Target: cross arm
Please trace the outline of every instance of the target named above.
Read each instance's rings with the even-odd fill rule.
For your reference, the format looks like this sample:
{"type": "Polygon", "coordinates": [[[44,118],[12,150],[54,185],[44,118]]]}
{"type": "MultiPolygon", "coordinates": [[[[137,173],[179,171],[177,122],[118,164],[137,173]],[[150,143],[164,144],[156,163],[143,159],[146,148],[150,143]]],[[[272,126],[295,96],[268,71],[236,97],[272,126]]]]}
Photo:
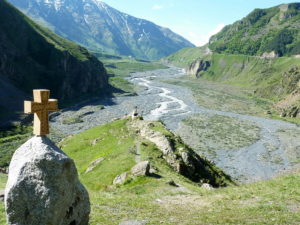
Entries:
{"type": "Polygon", "coordinates": [[[58,109],[58,103],[57,99],[49,99],[48,102],[47,106],[47,110],[52,111],[57,111],[58,109]]]}
{"type": "Polygon", "coordinates": [[[35,103],[31,101],[24,101],[24,113],[30,114],[28,113],[34,113],[34,107],[35,103]]]}

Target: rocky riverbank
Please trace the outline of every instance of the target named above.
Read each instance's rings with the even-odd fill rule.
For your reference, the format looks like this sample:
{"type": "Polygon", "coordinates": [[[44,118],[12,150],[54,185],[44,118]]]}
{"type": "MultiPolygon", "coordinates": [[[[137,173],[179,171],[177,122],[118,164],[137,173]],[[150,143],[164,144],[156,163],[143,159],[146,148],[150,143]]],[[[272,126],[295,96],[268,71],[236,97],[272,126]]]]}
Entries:
{"type": "MultiPolygon", "coordinates": [[[[137,106],[140,113],[147,120],[162,120],[166,125],[170,129],[179,135],[200,154],[204,154],[208,158],[213,161],[227,173],[241,182],[249,182],[257,180],[268,179],[286,170],[292,169],[299,164],[300,158],[297,153],[300,147],[300,135],[294,137],[292,142],[288,141],[292,135],[300,132],[300,128],[293,124],[275,120],[229,112],[218,111],[204,108],[198,105],[194,99],[192,92],[185,87],[164,83],[163,80],[175,80],[185,74],[183,70],[176,68],[170,68],[168,69],[134,73],[128,79],[139,87],[137,96],[117,97],[113,99],[107,99],[100,101],[96,101],[86,105],[72,108],[60,113],[52,117],[52,127],[60,137],[71,135],[85,130],[91,127],[102,124],[129,114],[137,106]],[[215,127],[222,130],[221,135],[211,135],[207,138],[204,134],[209,133],[213,134],[219,131],[210,130],[209,123],[205,126],[193,126],[193,124],[188,125],[185,120],[191,117],[196,118],[200,115],[205,115],[214,121],[213,117],[217,116],[239,121],[233,126],[222,126],[223,121],[219,121],[220,125],[215,127]],[[221,139],[231,141],[228,136],[232,130],[236,130],[234,138],[239,139],[239,130],[252,129],[252,131],[240,133],[245,136],[236,145],[220,141],[221,139]],[[250,141],[242,141],[248,137],[250,141]],[[214,151],[207,151],[208,147],[214,151]],[[200,140],[203,145],[198,145],[200,140]]],[[[200,125],[204,122],[200,120],[196,123],[200,125]]]]}

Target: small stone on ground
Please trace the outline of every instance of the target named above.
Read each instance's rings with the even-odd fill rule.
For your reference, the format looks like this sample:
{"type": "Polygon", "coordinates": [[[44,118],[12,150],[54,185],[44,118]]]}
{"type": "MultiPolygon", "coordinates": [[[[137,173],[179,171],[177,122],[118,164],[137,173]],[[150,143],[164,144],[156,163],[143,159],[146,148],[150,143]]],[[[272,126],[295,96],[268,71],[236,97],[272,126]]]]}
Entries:
{"type": "Polygon", "coordinates": [[[149,161],[145,161],[141,162],[137,164],[131,169],[131,173],[135,176],[146,176],[150,174],[150,165],[149,161]]]}

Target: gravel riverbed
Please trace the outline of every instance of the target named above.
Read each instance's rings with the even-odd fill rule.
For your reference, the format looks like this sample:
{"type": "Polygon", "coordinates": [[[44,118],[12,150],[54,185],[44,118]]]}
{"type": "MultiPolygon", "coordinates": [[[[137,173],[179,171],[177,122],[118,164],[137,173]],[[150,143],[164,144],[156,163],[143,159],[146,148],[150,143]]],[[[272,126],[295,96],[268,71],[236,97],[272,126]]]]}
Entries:
{"type": "MultiPolygon", "coordinates": [[[[94,126],[103,124],[113,120],[130,114],[136,105],[145,120],[162,120],[166,125],[170,129],[181,136],[185,141],[189,142],[188,134],[181,131],[182,120],[198,114],[219,115],[249,121],[260,128],[259,140],[249,146],[245,146],[238,149],[218,149],[214,155],[207,154],[206,157],[213,161],[227,173],[240,182],[244,183],[259,180],[268,179],[280,173],[298,166],[298,161],[290,159],[296,152],[300,150],[300,135],[294,137],[292,142],[285,141],[290,137],[286,135],[280,135],[281,131],[289,130],[291,134],[300,132],[299,126],[289,123],[252,116],[214,110],[206,109],[197,104],[190,90],[183,87],[169,84],[162,82],[162,80],[178,79],[184,75],[184,70],[176,68],[134,73],[128,79],[135,84],[139,86],[137,96],[116,97],[112,99],[105,99],[88,104],[68,109],[51,117],[51,125],[54,131],[59,134],[60,138],[77,133],[81,132],[94,126]],[[105,106],[103,110],[101,106],[105,106]]],[[[206,154],[198,149],[194,149],[201,154],[206,154]]],[[[193,142],[189,143],[193,148],[193,142]]]]}

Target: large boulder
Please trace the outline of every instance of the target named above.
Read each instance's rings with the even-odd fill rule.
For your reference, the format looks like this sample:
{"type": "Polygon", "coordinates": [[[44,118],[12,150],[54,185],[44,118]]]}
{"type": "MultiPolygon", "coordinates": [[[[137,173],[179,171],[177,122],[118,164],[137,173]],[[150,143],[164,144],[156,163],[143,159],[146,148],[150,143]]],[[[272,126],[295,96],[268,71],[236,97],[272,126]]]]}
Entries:
{"type": "Polygon", "coordinates": [[[78,181],[77,170],[73,161],[66,155],[46,137],[33,137],[19,148],[15,153],[10,164],[9,171],[8,180],[5,191],[5,204],[8,224],[21,225],[87,225],[89,220],[90,206],[88,193],[82,184],[78,181]]]}

